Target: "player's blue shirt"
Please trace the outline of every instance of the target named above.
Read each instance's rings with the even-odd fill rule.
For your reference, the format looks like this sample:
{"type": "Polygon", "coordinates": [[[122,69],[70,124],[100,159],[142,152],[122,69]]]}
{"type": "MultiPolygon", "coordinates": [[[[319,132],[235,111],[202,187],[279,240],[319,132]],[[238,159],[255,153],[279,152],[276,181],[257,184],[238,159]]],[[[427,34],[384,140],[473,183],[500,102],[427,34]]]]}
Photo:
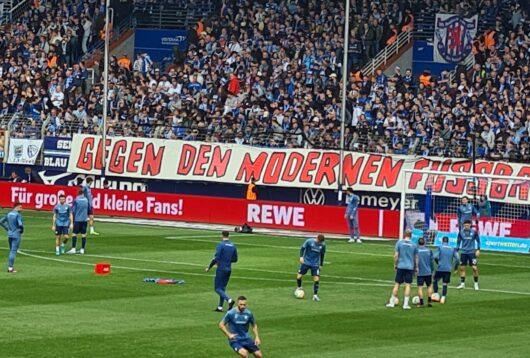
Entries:
{"type": "Polygon", "coordinates": [[[64,226],[69,226],[70,224],[70,220],[71,208],[68,204],[60,205],[62,204],[57,204],[54,209],[54,213],[56,217],[55,220],[55,224],[57,227],[64,226]]]}
{"type": "Polygon", "coordinates": [[[415,267],[415,258],[418,253],[418,247],[412,241],[408,240],[399,240],[395,246],[395,251],[399,254],[397,266],[398,269],[413,270],[415,267]]]}
{"type": "Polygon", "coordinates": [[[419,246],[418,249],[419,265],[418,272],[418,276],[427,276],[432,275],[433,269],[433,255],[432,251],[428,248],[424,246],[419,246]]]}
{"type": "Polygon", "coordinates": [[[300,257],[303,257],[304,264],[311,267],[318,267],[323,265],[325,253],[326,249],[325,242],[317,243],[317,239],[307,239],[302,246],[300,250],[300,257]]]}
{"type": "Polygon", "coordinates": [[[457,210],[458,223],[459,223],[461,230],[463,227],[463,223],[468,220],[472,221],[473,215],[475,215],[479,216],[479,214],[477,210],[474,205],[473,205],[469,203],[465,205],[464,204],[460,205],[457,210]]]}
{"type": "Polygon", "coordinates": [[[81,187],[83,191],[84,195],[87,199],[90,207],[92,204],[93,196],[92,198],[91,188],[86,184],[82,184],[81,187]]]}
{"type": "Polygon", "coordinates": [[[437,247],[435,252],[434,257],[438,262],[437,272],[451,272],[453,267],[453,258],[458,262],[458,254],[456,248],[451,247],[447,244],[443,244],[442,246],[437,247]]]}
{"type": "Polygon", "coordinates": [[[249,325],[255,325],[255,320],[253,315],[250,310],[246,309],[241,313],[238,308],[233,308],[227,312],[222,321],[226,324],[229,332],[236,335],[236,339],[240,340],[245,339],[251,338],[248,332],[249,328],[249,325]]]}
{"type": "Polygon", "coordinates": [[[8,238],[20,239],[23,231],[23,222],[21,214],[17,210],[13,210],[10,212],[0,220],[0,224],[4,229],[8,231],[8,238]]]}
{"type": "Polygon", "coordinates": [[[352,196],[351,194],[350,200],[347,206],[346,213],[347,216],[350,217],[349,216],[357,214],[357,212],[360,200],[359,196],[358,196],[354,194],[352,196]]]}
{"type": "Polygon", "coordinates": [[[88,218],[89,203],[87,198],[83,196],[78,196],[74,201],[72,207],[72,211],[74,219],[74,222],[85,222],[89,219],[88,218]]]}
{"type": "Polygon", "coordinates": [[[478,234],[476,230],[472,228],[468,229],[470,230],[463,229],[459,232],[457,242],[457,246],[456,246],[458,250],[462,250],[462,253],[466,254],[470,254],[475,253],[475,250],[480,250],[480,239],[478,234]]]}
{"type": "Polygon", "coordinates": [[[231,267],[232,263],[237,262],[238,258],[236,246],[231,241],[227,240],[222,240],[217,246],[215,255],[214,259],[217,264],[217,270],[227,271],[231,271],[231,267]]]}

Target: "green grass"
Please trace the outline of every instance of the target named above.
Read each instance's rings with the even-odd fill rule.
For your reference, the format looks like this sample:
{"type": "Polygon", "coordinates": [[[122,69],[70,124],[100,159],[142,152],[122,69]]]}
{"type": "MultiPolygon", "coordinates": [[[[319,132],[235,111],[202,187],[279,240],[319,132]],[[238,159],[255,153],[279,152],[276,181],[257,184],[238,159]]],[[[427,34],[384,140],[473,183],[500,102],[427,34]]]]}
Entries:
{"type": "MultiPolygon", "coordinates": [[[[0,273],[0,319],[2,323],[0,338],[0,357],[235,357],[217,326],[223,315],[212,311],[218,301],[213,288],[213,272],[207,274],[203,270],[213,255],[218,238],[217,232],[106,223],[97,223],[101,237],[90,237],[85,256],[55,256],[49,213],[24,212],[26,231],[16,263],[17,274],[0,273]],[[185,285],[160,285],[142,282],[147,276],[186,279],[185,285]],[[93,272],[95,262],[112,263],[112,275],[98,277],[93,272]]],[[[389,296],[392,277],[392,243],[367,243],[355,245],[328,240],[328,265],[324,266],[320,295],[323,301],[297,300],[293,298],[294,274],[298,267],[298,250],[303,239],[252,235],[233,235],[233,240],[238,246],[240,260],[234,268],[228,291],[233,297],[244,293],[249,299],[249,307],[255,314],[262,336],[264,357],[402,357],[429,353],[463,357],[527,357],[530,328],[530,317],[527,313],[530,300],[530,256],[485,253],[480,257],[481,292],[449,290],[447,305],[421,310],[385,309],[384,304],[389,296]]],[[[7,261],[7,242],[3,239],[0,246],[1,265],[7,261]]],[[[308,294],[312,290],[307,278],[304,283],[308,294]]]]}

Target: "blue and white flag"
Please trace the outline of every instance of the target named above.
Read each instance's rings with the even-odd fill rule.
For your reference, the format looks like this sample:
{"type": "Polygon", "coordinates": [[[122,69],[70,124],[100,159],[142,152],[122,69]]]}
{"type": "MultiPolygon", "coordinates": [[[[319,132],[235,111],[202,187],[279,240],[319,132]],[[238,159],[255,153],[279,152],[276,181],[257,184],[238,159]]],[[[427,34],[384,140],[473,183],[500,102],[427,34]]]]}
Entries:
{"type": "Polygon", "coordinates": [[[435,22],[434,51],[434,62],[443,63],[452,63],[457,64],[463,62],[471,53],[473,44],[473,40],[477,32],[478,26],[478,15],[468,18],[464,18],[460,16],[451,14],[437,14],[435,22]]]}
{"type": "Polygon", "coordinates": [[[43,143],[43,139],[33,139],[11,138],[9,142],[9,146],[8,157],[7,163],[14,164],[34,165],[37,158],[41,149],[43,143]]]}

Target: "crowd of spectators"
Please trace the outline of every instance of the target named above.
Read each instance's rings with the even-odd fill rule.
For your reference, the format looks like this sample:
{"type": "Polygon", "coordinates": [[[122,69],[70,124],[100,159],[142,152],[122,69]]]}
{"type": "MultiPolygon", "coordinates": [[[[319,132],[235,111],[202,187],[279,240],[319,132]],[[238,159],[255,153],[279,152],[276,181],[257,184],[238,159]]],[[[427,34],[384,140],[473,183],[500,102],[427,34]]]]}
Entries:
{"type": "Polygon", "coordinates": [[[21,118],[31,118],[30,122],[21,120],[11,133],[15,136],[32,138],[41,136],[41,129],[46,120],[51,116],[48,132],[53,135],[65,130],[69,131],[65,122],[65,114],[71,106],[82,104],[90,111],[91,96],[87,95],[87,80],[89,73],[81,58],[88,53],[92,44],[100,38],[100,33],[105,25],[105,1],[87,0],[83,1],[67,0],[41,0],[34,2],[28,10],[23,12],[15,22],[6,24],[0,29],[0,116],[17,113],[21,118]]]}
{"type": "MultiPolygon", "coordinates": [[[[530,162],[528,131],[530,124],[529,28],[526,15],[518,5],[499,0],[440,2],[428,0],[414,1],[381,1],[353,1],[349,51],[345,140],[346,150],[392,154],[409,154],[429,156],[471,157],[475,138],[477,157],[530,162]],[[494,33],[480,34],[475,43],[477,63],[470,73],[460,73],[452,84],[447,73],[420,81],[417,73],[396,67],[393,74],[385,75],[380,69],[374,76],[360,73],[361,66],[400,32],[410,31],[418,5],[442,11],[473,11],[495,18],[494,33]]],[[[310,147],[335,149],[339,147],[341,132],[340,90],[342,63],[344,5],[340,2],[315,0],[224,0],[219,12],[199,22],[186,55],[167,69],[159,69],[145,53],[132,60],[122,56],[112,57],[110,67],[108,136],[115,135],[222,142],[289,148],[310,147]]],[[[83,51],[82,21],[96,22],[103,9],[92,1],[86,1],[76,12],[62,6],[62,10],[32,11],[16,26],[2,35],[3,59],[0,88],[2,111],[29,113],[35,117],[35,124],[19,130],[16,135],[28,138],[44,122],[46,135],[69,136],[73,133],[101,133],[104,95],[101,84],[86,89],[86,68],[60,55],[61,44],[76,32],[78,53],[83,51]],[[57,56],[57,65],[50,66],[49,56],[57,56]],[[62,23],[79,24],[75,32],[62,23]],[[38,31],[47,18],[46,30],[38,31]]]]}

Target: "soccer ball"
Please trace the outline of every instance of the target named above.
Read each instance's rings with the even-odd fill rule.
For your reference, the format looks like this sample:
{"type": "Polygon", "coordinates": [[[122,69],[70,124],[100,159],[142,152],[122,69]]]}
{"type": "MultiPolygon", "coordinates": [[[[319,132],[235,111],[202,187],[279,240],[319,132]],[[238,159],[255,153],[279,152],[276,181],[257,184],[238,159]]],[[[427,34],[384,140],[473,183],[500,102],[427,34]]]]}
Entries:
{"type": "Polygon", "coordinates": [[[420,303],[420,299],[419,296],[415,296],[412,298],[412,302],[414,305],[418,305],[420,303]]]}
{"type": "Polygon", "coordinates": [[[440,300],[440,295],[437,293],[433,293],[431,297],[432,301],[435,302],[439,302],[440,300]]]}
{"type": "Polygon", "coordinates": [[[395,297],[397,298],[394,298],[394,303],[393,301],[394,305],[398,305],[399,303],[399,298],[395,297]]]}
{"type": "Polygon", "coordinates": [[[294,296],[298,299],[303,299],[305,297],[305,293],[303,289],[301,288],[297,288],[294,292],[294,296]]]}

